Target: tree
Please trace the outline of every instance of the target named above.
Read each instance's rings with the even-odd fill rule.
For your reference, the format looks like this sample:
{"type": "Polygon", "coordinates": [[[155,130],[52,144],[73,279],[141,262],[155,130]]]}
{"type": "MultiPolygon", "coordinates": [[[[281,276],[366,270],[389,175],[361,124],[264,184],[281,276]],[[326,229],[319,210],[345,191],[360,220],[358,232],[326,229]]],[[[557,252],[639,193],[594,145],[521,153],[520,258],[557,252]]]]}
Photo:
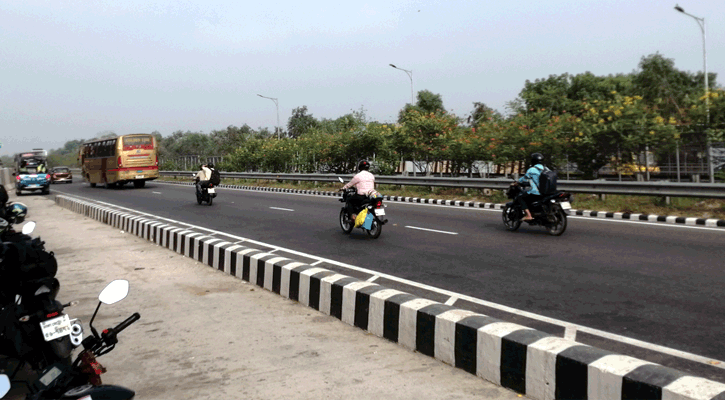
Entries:
{"type": "Polygon", "coordinates": [[[305,134],[318,125],[318,121],[310,114],[306,113],[308,112],[307,106],[304,106],[296,108],[292,111],[292,115],[289,119],[287,125],[289,137],[296,138],[305,134]]]}

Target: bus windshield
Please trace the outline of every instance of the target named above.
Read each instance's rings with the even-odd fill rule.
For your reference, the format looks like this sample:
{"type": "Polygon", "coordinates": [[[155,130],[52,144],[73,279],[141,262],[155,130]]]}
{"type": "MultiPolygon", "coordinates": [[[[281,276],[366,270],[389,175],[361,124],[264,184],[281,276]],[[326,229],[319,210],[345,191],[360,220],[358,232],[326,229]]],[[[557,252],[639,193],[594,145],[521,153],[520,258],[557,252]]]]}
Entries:
{"type": "Polygon", "coordinates": [[[126,136],[122,138],[123,142],[123,149],[124,151],[136,149],[142,149],[153,150],[153,140],[152,136],[144,135],[146,136],[126,136]]]}

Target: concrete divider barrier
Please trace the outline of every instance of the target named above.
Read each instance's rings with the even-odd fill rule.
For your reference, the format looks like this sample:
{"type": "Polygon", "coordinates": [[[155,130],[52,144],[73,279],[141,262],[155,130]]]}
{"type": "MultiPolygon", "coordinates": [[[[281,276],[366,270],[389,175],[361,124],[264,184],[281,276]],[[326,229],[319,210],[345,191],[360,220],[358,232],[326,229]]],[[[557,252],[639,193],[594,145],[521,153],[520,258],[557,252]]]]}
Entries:
{"type": "Polygon", "coordinates": [[[725,385],[656,364],[602,350],[522,326],[450,306],[252,248],[229,242],[143,216],[117,210],[67,196],[59,196],[54,197],[58,205],[140,237],[312,308],[381,337],[390,340],[534,399],[626,399],[725,400],[725,385]]]}

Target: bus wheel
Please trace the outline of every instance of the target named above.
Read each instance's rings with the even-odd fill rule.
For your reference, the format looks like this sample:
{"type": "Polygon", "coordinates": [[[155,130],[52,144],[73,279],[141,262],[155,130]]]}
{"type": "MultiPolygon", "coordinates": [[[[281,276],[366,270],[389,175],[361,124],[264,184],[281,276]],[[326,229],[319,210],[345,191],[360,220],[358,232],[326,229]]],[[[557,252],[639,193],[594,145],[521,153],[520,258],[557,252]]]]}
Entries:
{"type": "Polygon", "coordinates": [[[134,187],[137,188],[143,188],[145,185],[145,181],[141,180],[135,180],[134,183],[134,187]]]}
{"type": "Polygon", "coordinates": [[[97,187],[96,186],[96,183],[90,183],[90,187],[93,188],[97,187]]]}

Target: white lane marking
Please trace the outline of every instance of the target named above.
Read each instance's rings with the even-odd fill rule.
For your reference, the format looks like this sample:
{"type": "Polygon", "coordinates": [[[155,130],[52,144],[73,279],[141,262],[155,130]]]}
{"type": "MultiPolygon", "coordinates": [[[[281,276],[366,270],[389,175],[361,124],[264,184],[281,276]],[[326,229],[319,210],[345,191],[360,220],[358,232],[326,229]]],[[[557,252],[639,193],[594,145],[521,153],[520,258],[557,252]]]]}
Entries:
{"type": "MultiPolygon", "coordinates": [[[[589,221],[619,223],[626,223],[644,225],[648,225],[654,227],[665,227],[685,229],[692,229],[714,231],[725,233],[725,229],[700,226],[693,226],[681,224],[675,224],[660,222],[636,221],[621,219],[614,219],[569,215],[568,219],[579,219],[589,221]]],[[[499,213],[503,210],[497,209],[483,208],[464,206],[455,206],[449,205],[418,203],[387,200],[386,206],[391,205],[398,205],[419,206],[444,208],[482,212],[495,212],[499,213]]],[[[326,198],[339,201],[339,197],[326,196],[322,195],[282,192],[266,192],[250,189],[229,188],[229,190],[240,191],[245,191],[259,193],[269,193],[298,196],[326,198]]],[[[155,183],[168,185],[181,186],[176,184],[168,183],[162,181],[153,182],[155,183]]],[[[58,190],[55,191],[72,196],[76,196],[75,194],[71,194],[58,190]]]]}
{"type": "Polygon", "coordinates": [[[324,262],[325,261],[321,259],[317,261],[309,265],[314,266],[315,266],[319,264],[324,262]]]}
{"type": "Polygon", "coordinates": [[[420,230],[446,234],[453,235],[458,235],[458,233],[457,232],[453,232],[438,230],[425,228],[419,227],[409,226],[405,226],[405,228],[420,230]]]}
{"type": "Polygon", "coordinates": [[[163,193],[154,191],[151,193],[156,194],[161,194],[163,193]]]}
{"type": "Polygon", "coordinates": [[[374,275],[410,286],[470,302],[503,311],[512,314],[517,315],[563,327],[598,336],[615,341],[659,352],[725,370],[725,361],[718,360],[679,350],[635,339],[580,325],[517,309],[507,306],[458,293],[372,270],[316,256],[310,254],[257,241],[187,223],[142,212],[110,203],[75,195],[67,195],[70,196],[142,215],[147,216],[200,230],[221,234],[231,238],[237,239],[261,246],[274,248],[287,253],[318,260],[316,263],[325,262],[343,268],[374,275]]]}
{"type": "Polygon", "coordinates": [[[275,207],[268,207],[271,209],[286,211],[290,211],[292,212],[295,210],[291,209],[275,207]]]}
{"type": "Polygon", "coordinates": [[[367,282],[373,282],[377,280],[377,279],[381,277],[377,275],[375,275],[373,276],[368,279],[367,278],[367,282]]]}

